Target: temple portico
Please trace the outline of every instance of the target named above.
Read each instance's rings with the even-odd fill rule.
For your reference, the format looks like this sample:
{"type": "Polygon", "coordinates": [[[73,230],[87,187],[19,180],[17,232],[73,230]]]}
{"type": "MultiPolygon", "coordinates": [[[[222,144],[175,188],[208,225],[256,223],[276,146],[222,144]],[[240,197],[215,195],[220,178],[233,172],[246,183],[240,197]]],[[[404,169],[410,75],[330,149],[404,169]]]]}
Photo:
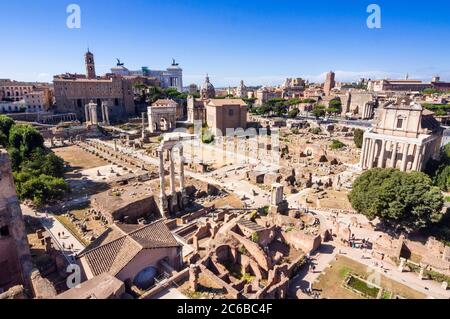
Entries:
{"type": "Polygon", "coordinates": [[[378,134],[369,131],[365,134],[362,149],[361,160],[360,164],[363,169],[370,169],[375,167],[384,168],[396,168],[402,171],[420,171],[424,168],[424,164],[430,157],[430,155],[434,153],[435,149],[440,144],[436,144],[437,137],[433,136],[424,139],[418,138],[412,138],[398,137],[378,134]]]}
{"type": "Polygon", "coordinates": [[[400,105],[388,104],[379,109],[372,128],[365,132],[363,142],[360,163],[361,169],[371,169],[375,167],[382,168],[395,168],[404,171],[422,171],[430,158],[438,159],[440,152],[440,148],[442,137],[442,129],[430,111],[423,109],[421,105],[412,103],[408,106],[403,100],[400,105]]]}

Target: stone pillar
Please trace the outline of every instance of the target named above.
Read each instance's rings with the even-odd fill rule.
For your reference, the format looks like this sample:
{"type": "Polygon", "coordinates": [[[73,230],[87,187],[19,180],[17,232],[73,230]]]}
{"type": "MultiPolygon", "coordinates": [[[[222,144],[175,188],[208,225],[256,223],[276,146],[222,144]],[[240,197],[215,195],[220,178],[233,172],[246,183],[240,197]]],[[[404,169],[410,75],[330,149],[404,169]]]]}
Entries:
{"type": "Polygon", "coordinates": [[[283,186],[280,184],[273,184],[272,187],[271,201],[271,205],[276,206],[280,204],[283,200],[283,186]]]}
{"type": "Polygon", "coordinates": [[[97,104],[93,103],[89,103],[88,105],[90,117],[91,121],[90,121],[92,125],[96,125],[98,124],[97,109],[97,104]]]}
{"type": "Polygon", "coordinates": [[[422,145],[415,145],[414,155],[414,159],[412,167],[412,171],[413,170],[417,171],[419,166],[419,162],[421,155],[422,149],[422,145]]]}
{"type": "Polygon", "coordinates": [[[165,192],[165,180],[164,159],[164,153],[163,149],[159,149],[158,151],[159,161],[159,165],[160,185],[160,197],[159,195],[160,203],[160,207],[162,216],[166,218],[170,216],[168,216],[168,211],[167,200],[165,192]]]}
{"type": "Polygon", "coordinates": [[[365,159],[365,154],[367,147],[367,143],[368,139],[366,138],[364,138],[363,141],[362,149],[361,150],[360,165],[363,170],[365,167],[364,162],[365,164],[366,157],[365,159]]]}
{"type": "Polygon", "coordinates": [[[402,257],[400,259],[400,263],[398,267],[398,270],[401,272],[403,272],[406,261],[406,259],[402,257]]]}
{"type": "Polygon", "coordinates": [[[181,196],[181,201],[183,205],[186,205],[187,203],[187,199],[185,187],[185,179],[184,168],[185,160],[184,155],[183,148],[184,147],[180,146],[179,151],[180,158],[179,169],[179,184],[181,196]]]}
{"type": "Polygon", "coordinates": [[[89,104],[85,105],[85,122],[87,123],[91,121],[89,114],[90,115],[89,109],[89,105],[87,105],[89,104]]]}
{"type": "Polygon", "coordinates": [[[392,147],[391,164],[390,163],[391,167],[392,168],[396,168],[396,164],[397,150],[398,143],[396,142],[392,142],[392,147]]]}
{"type": "Polygon", "coordinates": [[[377,140],[373,139],[371,141],[371,147],[369,157],[369,163],[368,168],[371,169],[373,168],[374,159],[375,155],[376,145],[376,141],[377,140]]]}
{"type": "Polygon", "coordinates": [[[197,291],[198,287],[198,283],[200,271],[199,266],[195,265],[191,265],[189,271],[189,282],[191,290],[196,291],[197,291]]]}
{"type": "Polygon", "coordinates": [[[170,194],[174,195],[177,191],[176,192],[175,179],[175,162],[173,161],[172,150],[171,150],[167,152],[169,157],[169,162],[170,180],[170,194]]]}
{"type": "Polygon", "coordinates": [[[175,167],[173,157],[172,150],[168,150],[169,161],[170,169],[170,184],[171,204],[172,212],[173,214],[173,210],[177,205],[177,195],[175,181],[175,167]]]}
{"type": "Polygon", "coordinates": [[[106,124],[106,119],[105,110],[105,106],[103,102],[102,102],[101,106],[102,122],[104,124],[106,124]]]}
{"type": "Polygon", "coordinates": [[[427,265],[421,265],[420,268],[419,274],[418,276],[420,280],[421,278],[421,281],[424,277],[424,273],[427,267],[425,266],[427,265]]]}
{"type": "Polygon", "coordinates": [[[154,133],[155,129],[154,131],[153,123],[151,107],[149,107],[147,108],[148,112],[148,120],[149,132],[154,133]]]}
{"type": "Polygon", "coordinates": [[[378,166],[379,168],[383,168],[384,166],[385,151],[386,145],[386,140],[382,140],[382,143],[379,157],[378,162],[378,166]]]}
{"type": "Polygon", "coordinates": [[[141,137],[144,141],[145,137],[145,112],[142,112],[142,130],[141,137]]]}
{"type": "Polygon", "coordinates": [[[406,171],[407,164],[407,160],[409,148],[409,144],[408,143],[404,143],[402,153],[401,171],[406,171]]]}

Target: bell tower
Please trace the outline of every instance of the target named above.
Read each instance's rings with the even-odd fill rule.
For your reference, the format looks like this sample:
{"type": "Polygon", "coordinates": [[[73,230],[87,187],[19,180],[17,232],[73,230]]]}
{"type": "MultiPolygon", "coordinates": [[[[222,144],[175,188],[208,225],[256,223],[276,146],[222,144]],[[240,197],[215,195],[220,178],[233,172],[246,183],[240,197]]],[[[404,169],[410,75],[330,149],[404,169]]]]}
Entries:
{"type": "Polygon", "coordinates": [[[86,74],[86,77],[89,79],[95,79],[96,77],[94,55],[88,50],[85,55],[86,74]]]}

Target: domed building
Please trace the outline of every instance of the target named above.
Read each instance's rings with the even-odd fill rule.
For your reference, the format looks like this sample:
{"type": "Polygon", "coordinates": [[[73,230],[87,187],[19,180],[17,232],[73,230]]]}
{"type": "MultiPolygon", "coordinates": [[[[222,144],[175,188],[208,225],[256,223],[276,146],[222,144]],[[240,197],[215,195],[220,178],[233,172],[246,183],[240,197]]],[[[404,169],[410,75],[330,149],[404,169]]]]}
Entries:
{"type": "Polygon", "coordinates": [[[208,74],[206,76],[205,82],[201,87],[200,94],[202,99],[210,99],[215,97],[215,90],[214,86],[210,83],[210,80],[208,74]]]}

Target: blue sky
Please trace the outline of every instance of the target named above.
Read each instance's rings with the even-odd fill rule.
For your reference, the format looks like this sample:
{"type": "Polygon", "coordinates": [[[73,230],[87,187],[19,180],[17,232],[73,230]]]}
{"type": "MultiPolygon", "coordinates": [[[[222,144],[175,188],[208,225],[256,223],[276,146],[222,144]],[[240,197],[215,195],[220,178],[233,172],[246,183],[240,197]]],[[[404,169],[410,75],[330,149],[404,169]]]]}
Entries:
{"type": "Polygon", "coordinates": [[[332,1],[274,0],[77,0],[2,0],[0,10],[0,78],[35,81],[51,81],[52,75],[67,72],[84,72],[83,55],[88,45],[95,56],[98,74],[103,74],[116,64],[115,58],[120,58],[129,69],[139,69],[142,65],[155,69],[165,69],[175,57],[184,70],[185,84],[203,82],[205,73],[210,73],[211,81],[217,86],[237,85],[241,78],[250,85],[280,84],[285,77],[301,76],[314,81],[322,80],[326,71],[336,70],[338,80],[350,80],[365,76],[374,78],[403,77],[409,72],[410,77],[428,80],[435,74],[440,74],[442,78],[450,81],[449,53],[450,49],[450,0],[421,1],[417,0],[336,0],[332,1]],[[382,29],[368,29],[366,8],[372,2],[381,6],[382,29]],[[81,29],[68,29],[66,8],[71,2],[81,6],[81,29]]]}

